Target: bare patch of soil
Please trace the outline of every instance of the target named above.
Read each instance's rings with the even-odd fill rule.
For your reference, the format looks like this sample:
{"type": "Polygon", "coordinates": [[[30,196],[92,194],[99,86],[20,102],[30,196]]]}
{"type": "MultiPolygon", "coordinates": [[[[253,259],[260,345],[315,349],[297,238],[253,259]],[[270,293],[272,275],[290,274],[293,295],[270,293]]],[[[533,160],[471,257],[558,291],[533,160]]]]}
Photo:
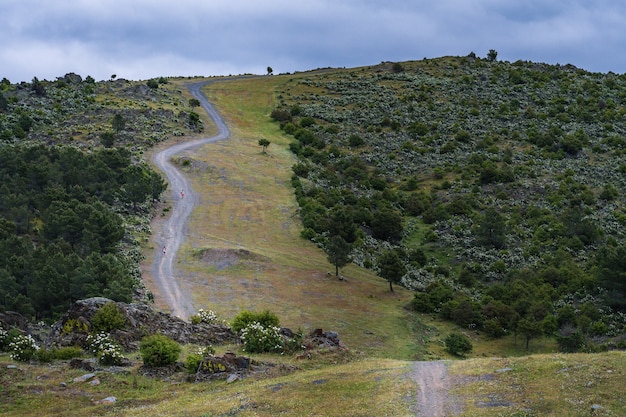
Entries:
{"type": "Polygon", "coordinates": [[[261,263],[269,261],[267,257],[254,253],[244,249],[226,249],[208,248],[199,250],[195,255],[197,257],[208,264],[214,266],[219,270],[225,269],[239,264],[240,263],[261,263]]]}

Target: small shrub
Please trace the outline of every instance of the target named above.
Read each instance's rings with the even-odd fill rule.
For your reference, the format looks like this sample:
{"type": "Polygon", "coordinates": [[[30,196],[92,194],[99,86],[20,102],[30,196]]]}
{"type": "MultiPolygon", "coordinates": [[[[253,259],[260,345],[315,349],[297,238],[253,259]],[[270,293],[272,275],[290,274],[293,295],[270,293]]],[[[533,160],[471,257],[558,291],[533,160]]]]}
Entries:
{"type": "Polygon", "coordinates": [[[244,347],[244,351],[254,353],[277,352],[283,352],[284,345],[284,341],[279,328],[275,326],[265,326],[257,322],[255,322],[248,325],[241,330],[241,339],[244,347]]]}
{"type": "Polygon", "coordinates": [[[101,332],[94,335],[89,335],[87,338],[88,347],[90,352],[96,356],[100,364],[108,366],[116,365],[120,365],[124,358],[120,346],[109,336],[111,335],[101,332]]]}
{"type": "Polygon", "coordinates": [[[61,360],[68,360],[74,358],[82,357],[84,352],[80,347],[76,346],[69,346],[63,347],[57,349],[53,349],[54,359],[61,360]]]}
{"type": "Polygon", "coordinates": [[[447,351],[452,354],[458,356],[464,356],[468,353],[473,349],[472,343],[468,337],[462,334],[458,333],[451,333],[445,338],[444,343],[447,351]]]}
{"type": "Polygon", "coordinates": [[[128,321],[116,304],[112,302],[108,302],[98,309],[93,316],[91,320],[92,330],[95,332],[111,332],[112,330],[125,328],[124,327],[128,321]]]}
{"type": "Polygon", "coordinates": [[[88,333],[89,329],[87,323],[74,319],[68,319],[63,325],[62,334],[81,333],[88,333]]]}
{"type": "Polygon", "coordinates": [[[192,324],[198,324],[202,323],[213,324],[218,324],[219,321],[215,312],[210,310],[199,309],[197,314],[190,316],[190,320],[192,324]]]}
{"type": "Polygon", "coordinates": [[[153,367],[166,366],[174,363],[178,360],[181,350],[179,343],[164,335],[157,334],[144,337],[140,343],[140,354],[145,365],[153,367]]]}
{"type": "Polygon", "coordinates": [[[256,322],[257,323],[264,327],[269,327],[273,326],[278,327],[280,322],[277,316],[272,312],[268,310],[265,310],[261,312],[252,312],[245,310],[243,310],[234,318],[231,327],[233,331],[237,333],[249,325],[256,322]]]}
{"type": "Polygon", "coordinates": [[[185,360],[185,364],[184,365],[186,370],[190,373],[196,373],[200,365],[205,358],[209,356],[214,354],[216,352],[212,346],[208,346],[206,347],[200,348],[196,351],[189,354],[185,360]]]}

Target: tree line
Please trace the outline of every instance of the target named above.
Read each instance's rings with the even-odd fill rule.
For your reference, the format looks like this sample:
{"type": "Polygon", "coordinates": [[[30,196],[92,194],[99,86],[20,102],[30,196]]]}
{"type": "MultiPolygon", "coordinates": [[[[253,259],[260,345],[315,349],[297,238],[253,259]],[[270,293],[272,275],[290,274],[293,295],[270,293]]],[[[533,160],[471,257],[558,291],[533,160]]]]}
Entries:
{"type": "Polygon", "coordinates": [[[147,166],[134,164],[127,149],[102,149],[86,154],[73,147],[6,145],[0,148],[0,311],[12,310],[35,319],[53,318],[63,313],[74,300],[95,296],[104,296],[119,301],[130,302],[138,282],[131,272],[134,266],[124,253],[122,243],[126,234],[122,215],[138,213],[145,209],[143,203],[157,199],[166,187],[162,177],[147,166]]]}

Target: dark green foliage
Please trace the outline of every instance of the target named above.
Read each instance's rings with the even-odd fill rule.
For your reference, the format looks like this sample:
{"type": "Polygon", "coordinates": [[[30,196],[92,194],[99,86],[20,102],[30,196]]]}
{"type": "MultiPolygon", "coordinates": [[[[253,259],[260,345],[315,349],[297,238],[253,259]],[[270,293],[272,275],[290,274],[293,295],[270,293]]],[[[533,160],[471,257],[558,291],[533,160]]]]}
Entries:
{"type": "Polygon", "coordinates": [[[539,337],[544,334],[542,323],[538,321],[533,317],[529,315],[519,320],[516,331],[525,338],[525,346],[528,351],[530,341],[539,337]]]}
{"type": "Polygon", "coordinates": [[[475,232],[477,243],[485,247],[502,248],[506,245],[505,237],[506,227],[505,219],[494,209],[489,208],[479,219],[475,232]]]}
{"type": "Polygon", "coordinates": [[[380,255],[377,260],[379,271],[378,275],[387,280],[389,284],[390,291],[393,292],[393,283],[399,284],[401,279],[406,272],[406,268],[397,251],[393,250],[387,250],[380,255]]]}
{"type": "MultiPolygon", "coordinates": [[[[311,77],[298,85],[300,95],[282,94],[281,108],[299,108],[290,114],[292,122],[289,132],[298,140],[290,148],[299,159],[299,175],[307,181],[293,181],[305,229],[303,236],[316,242],[326,242],[336,228],[329,214],[338,206],[347,208],[358,231],[354,263],[374,269],[382,245],[397,249],[422,245],[427,257],[415,262],[406,250],[400,259],[408,271],[405,278],[420,286],[422,278],[436,280],[447,270],[459,294],[440,300],[426,290],[416,293],[415,308],[426,311],[442,311],[459,322],[474,324],[494,338],[518,331],[519,318],[532,318],[546,335],[554,335],[562,326],[553,305],[577,303],[571,296],[609,302],[612,307],[620,309],[623,290],[614,286],[622,281],[600,271],[596,251],[604,246],[618,248],[626,243],[620,227],[626,224],[624,175],[626,166],[618,160],[626,154],[626,132],[623,127],[624,79],[612,74],[594,74],[570,67],[526,62],[498,62],[496,50],[490,50],[486,60],[448,57],[436,60],[406,62],[403,72],[368,70],[311,77]],[[479,306],[464,299],[464,287],[470,288],[479,306]],[[384,221],[386,213],[399,215],[392,222],[384,221]]],[[[584,335],[611,333],[611,329],[623,329],[623,323],[605,309],[599,321],[582,314],[572,325],[584,335]]]]}
{"type": "Polygon", "coordinates": [[[258,323],[264,327],[278,327],[280,323],[279,319],[276,314],[268,310],[266,310],[259,312],[252,312],[247,310],[243,310],[234,318],[231,324],[232,330],[237,333],[242,329],[250,324],[254,323],[258,323]]]}
{"type": "Polygon", "coordinates": [[[159,85],[159,83],[158,81],[154,79],[151,79],[146,82],[146,85],[152,89],[158,89],[159,85]]]}
{"type": "Polygon", "coordinates": [[[155,335],[147,336],[142,339],[140,343],[139,349],[141,357],[145,366],[154,367],[161,367],[176,363],[182,350],[179,343],[164,335],[157,334],[155,335]]]}
{"type": "Polygon", "coordinates": [[[196,130],[200,130],[202,125],[202,122],[199,114],[193,111],[190,111],[188,117],[188,123],[190,127],[196,130]]]}
{"type": "Polygon", "coordinates": [[[127,323],[127,319],[117,305],[110,302],[105,304],[96,311],[91,319],[92,332],[110,332],[117,329],[123,329],[127,323]]]}
{"type": "Polygon", "coordinates": [[[287,122],[292,120],[292,115],[288,110],[280,109],[274,109],[271,113],[270,117],[274,120],[280,122],[287,122]]]}
{"type": "Polygon", "coordinates": [[[120,113],[116,113],[118,114],[115,114],[111,122],[112,129],[118,134],[125,129],[126,123],[126,119],[120,113]]]}
{"type": "Polygon", "coordinates": [[[458,333],[450,333],[444,340],[444,344],[447,351],[453,355],[458,356],[464,356],[472,351],[473,347],[470,339],[466,336],[462,334],[458,333]]]}
{"type": "Polygon", "coordinates": [[[374,237],[385,240],[390,241],[398,240],[402,237],[403,231],[402,217],[398,211],[389,208],[385,208],[375,212],[371,224],[372,232],[374,237]]]}
{"type": "Polygon", "coordinates": [[[34,146],[2,146],[0,150],[0,177],[4,180],[0,184],[0,310],[15,310],[28,317],[47,318],[58,316],[68,308],[72,300],[94,296],[104,296],[119,301],[131,301],[135,282],[129,272],[129,268],[118,254],[118,245],[125,233],[120,216],[110,206],[117,201],[126,201],[135,205],[158,197],[164,187],[162,178],[146,166],[132,166],[129,152],[122,149],[107,149],[85,154],[73,148],[34,146]]]}
{"type": "Polygon", "coordinates": [[[264,138],[258,140],[258,144],[262,147],[264,154],[271,142],[268,140],[264,138]]]}
{"type": "Polygon", "coordinates": [[[351,249],[351,245],[347,242],[339,235],[335,235],[330,237],[328,242],[326,245],[325,250],[327,254],[327,258],[330,263],[335,266],[335,273],[336,277],[339,277],[339,268],[341,268],[348,264],[351,260],[350,255],[351,249]]]}
{"type": "Polygon", "coordinates": [[[109,148],[113,146],[115,141],[115,136],[113,132],[103,132],[100,136],[102,145],[107,148],[109,148]]]}
{"type": "Polygon", "coordinates": [[[599,283],[602,287],[607,289],[607,293],[604,298],[608,305],[622,312],[626,312],[626,246],[605,246],[599,249],[596,257],[597,267],[596,277],[599,283]]]}

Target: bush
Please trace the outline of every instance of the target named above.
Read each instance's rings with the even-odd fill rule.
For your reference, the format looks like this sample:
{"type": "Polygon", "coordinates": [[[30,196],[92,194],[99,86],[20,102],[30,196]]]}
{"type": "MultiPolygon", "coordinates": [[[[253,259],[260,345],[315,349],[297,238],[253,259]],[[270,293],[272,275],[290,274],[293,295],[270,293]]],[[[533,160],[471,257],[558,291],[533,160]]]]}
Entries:
{"type": "Polygon", "coordinates": [[[0,351],[5,351],[7,350],[9,341],[8,340],[8,334],[10,333],[0,326],[0,351]]]}
{"type": "Polygon", "coordinates": [[[237,333],[249,325],[253,323],[257,323],[264,327],[279,327],[279,320],[277,316],[269,310],[265,310],[261,312],[252,312],[245,310],[243,310],[234,318],[231,327],[234,332],[237,333]]]}
{"type": "Polygon", "coordinates": [[[166,366],[174,363],[177,361],[181,351],[180,344],[164,335],[157,334],[157,335],[146,336],[141,340],[139,350],[140,350],[140,354],[145,365],[153,367],[166,366]]]}
{"type": "Polygon", "coordinates": [[[458,333],[451,333],[445,338],[444,343],[447,351],[452,354],[458,356],[464,356],[468,353],[473,349],[472,343],[468,337],[462,334],[458,333]]]}
{"type": "Polygon", "coordinates": [[[116,329],[121,329],[127,324],[127,320],[117,305],[112,302],[108,302],[98,309],[93,316],[91,320],[92,330],[95,332],[110,332],[116,329]]]}
{"type": "Polygon", "coordinates": [[[244,347],[244,351],[253,353],[276,352],[283,352],[284,341],[279,328],[275,326],[265,326],[257,322],[255,322],[248,325],[241,330],[241,339],[244,347]]]}
{"type": "Polygon", "coordinates": [[[120,346],[107,334],[103,332],[97,334],[88,336],[87,338],[88,348],[90,352],[96,356],[100,364],[109,366],[121,364],[124,358],[120,346]]]}
{"type": "Polygon", "coordinates": [[[213,324],[218,324],[219,321],[215,312],[210,310],[199,309],[197,314],[190,316],[190,320],[192,324],[198,324],[202,323],[213,324]]]}
{"type": "Polygon", "coordinates": [[[10,355],[11,359],[17,361],[26,362],[30,360],[40,348],[39,347],[31,335],[26,335],[26,336],[19,334],[13,338],[8,347],[11,353],[10,355]]]}
{"type": "Polygon", "coordinates": [[[212,346],[206,346],[208,347],[200,348],[196,351],[189,354],[185,360],[185,364],[184,365],[186,370],[190,373],[196,373],[200,365],[205,358],[209,356],[214,354],[216,352],[212,346]]]}

